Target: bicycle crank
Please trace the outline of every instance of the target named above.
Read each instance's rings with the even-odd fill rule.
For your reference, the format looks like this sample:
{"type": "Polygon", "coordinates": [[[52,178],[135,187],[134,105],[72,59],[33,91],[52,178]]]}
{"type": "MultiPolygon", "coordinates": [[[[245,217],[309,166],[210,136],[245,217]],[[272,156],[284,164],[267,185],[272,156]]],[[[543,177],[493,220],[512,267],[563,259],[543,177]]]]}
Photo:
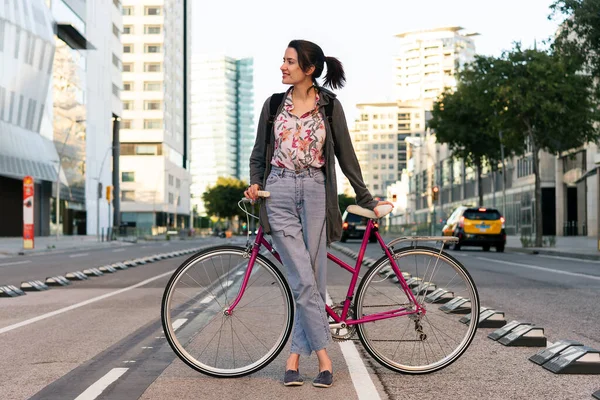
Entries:
{"type": "MultiPolygon", "coordinates": [[[[337,323],[329,316],[329,326],[331,333],[333,341],[345,341],[352,338],[356,331],[356,325],[347,325],[343,322],[337,323]]],[[[343,305],[336,305],[331,308],[339,317],[343,309],[343,305]]],[[[348,311],[347,319],[354,319],[355,315],[354,316],[353,305],[351,305],[348,311]]]]}

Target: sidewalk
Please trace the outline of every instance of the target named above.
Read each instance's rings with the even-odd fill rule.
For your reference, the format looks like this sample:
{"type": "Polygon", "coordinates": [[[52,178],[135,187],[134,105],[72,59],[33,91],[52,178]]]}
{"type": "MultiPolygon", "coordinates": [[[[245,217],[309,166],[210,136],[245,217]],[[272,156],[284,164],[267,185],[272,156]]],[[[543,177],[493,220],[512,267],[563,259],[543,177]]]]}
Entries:
{"type": "Polygon", "coordinates": [[[507,236],[506,251],[512,251],[532,254],[540,254],[560,256],[594,260],[600,260],[600,252],[598,249],[598,239],[595,237],[579,236],[556,236],[556,242],[555,247],[545,247],[541,248],[531,247],[523,248],[519,236],[507,236]]]}
{"type": "Polygon", "coordinates": [[[19,237],[4,237],[0,238],[0,258],[19,255],[22,252],[26,254],[55,253],[75,249],[81,250],[102,247],[116,247],[129,245],[130,243],[120,241],[100,242],[94,234],[89,236],[60,236],[58,239],[54,236],[36,237],[34,249],[30,250],[23,250],[23,239],[19,237]]]}

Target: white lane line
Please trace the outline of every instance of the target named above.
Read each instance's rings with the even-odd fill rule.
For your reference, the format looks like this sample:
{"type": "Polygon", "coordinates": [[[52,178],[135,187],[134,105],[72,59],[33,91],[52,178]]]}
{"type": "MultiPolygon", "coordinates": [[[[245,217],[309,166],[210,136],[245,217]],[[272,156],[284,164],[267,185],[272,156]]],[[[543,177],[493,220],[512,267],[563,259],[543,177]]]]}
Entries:
{"type": "Polygon", "coordinates": [[[562,256],[542,255],[537,255],[540,257],[556,259],[572,261],[587,263],[600,264],[600,261],[589,260],[585,259],[580,259],[562,256]]]}
{"type": "Polygon", "coordinates": [[[114,368],[93,384],[76,398],[75,400],[93,400],[100,396],[104,390],[123,375],[129,368],[114,368]]]}
{"type": "Polygon", "coordinates": [[[87,256],[90,254],[88,253],[79,253],[75,254],[69,255],[70,258],[80,257],[87,256]]]}
{"type": "Polygon", "coordinates": [[[27,325],[67,312],[84,306],[125,292],[145,285],[156,280],[172,274],[176,270],[172,270],[145,280],[131,286],[101,295],[73,305],[69,306],[44,314],[38,316],[0,329],[0,334],[2,334],[27,325]]]}
{"type": "Polygon", "coordinates": [[[111,252],[121,252],[126,250],[124,249],[116,249],[111,252]]]}
{"type": "Polygon", "coordinates": [[[227,280],[223,285],[224,287],[228,287],[232,284],[233,284],[234,281],[232,280],[227,280]]]}
{"type": "Polygon", "coordinates": [[[173,330],[175,331],[183,325],[189,319],[183,318],[182,319],[178,319],[174,321],[173,326],[173,330]]]}
{"type": "Polygon", "coordinates": [[[597,276],[579,273],[565,271],[548,268],[532,265],[498,260],[482,257],[476,257],[481,260],[499,263],[509,265],[517,266],[527,268],[564,275],[579,277],[582,277],[594,280],[600,281],[600,276],[597,276]]]}
{"type": "Polygon", "coordinates": [[[31,261],[30,260],[26,260],[24,261],[20,261],[4,263],[0,264],[0,267],[4,266],[17,265],[31,263],[31,261]]]}
{"type": "MultiPolygon", "coordinates": [[[[341,351],[348,366],[349,372],[359,400],[380,400],[381,398],[358,352],[353,342],[351,341],[339,342],[341,351]]],[[[328,292],[327,295],[327,301],[330,306],[333,302],[328,292]]]]}
{"type": "Polygon", "coordinates": [[[200,304],[204,304],[208,303],[214,299],[215,299],[215,297],[214,295],[210,295],[204,298],[204,299],[200,301],[200,304]]]}
{"type": "Polygon", "coordinates": [[[245,274],[246,271],[244,270],[240,270],[242,271],[238,271],[235,275],[239,276],[245,274]]]}

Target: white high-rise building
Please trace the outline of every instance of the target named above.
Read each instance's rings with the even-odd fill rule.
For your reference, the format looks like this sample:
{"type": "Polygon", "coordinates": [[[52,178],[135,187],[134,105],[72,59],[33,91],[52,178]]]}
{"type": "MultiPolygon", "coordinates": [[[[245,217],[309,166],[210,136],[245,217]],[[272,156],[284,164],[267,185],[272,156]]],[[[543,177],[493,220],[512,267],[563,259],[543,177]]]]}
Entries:
{"type": "Polygon", "coordinates": [[[396,73],[395,80],[397,99],[401,101],[421,100],[425,109],[431,109],[431,104],[446,87],[456,87],[455,74],[458,68],[473,60],[475,53],[475,46],[473,38],[478,33],[460,33],[464,29],[460,27],[447,27],[442,28],[401,33],[396,36],[399,40],[399,50],[396,60],[396,73]]]}
{"type": "Polygon", "coordinates": [[[218,55],[196,55],[192,63],[192,128],[191,140],[192,164],[191,170],[192,178],[192,203],[199,215],[205,215],[206,211],[201,197],[208,187],[214,185],[219,177],[233,177],[249,182],[249,159],[255,136],[253,118],[253,60],[249,58],[239,59],[218,55]]]}
{"type": "Polygon", "coordinates": [[[138,229],[146,230],[156,226],[187,226],[190,211],[189,136],[189,94],[187,90],[189,58],[189,25],[183,22],[190,19],[191,1],[181,0],[122,0],[123,20],[123,89],[121,95],[123,106],[120,135],[121,147],[120,167],[121,175],[121,200],[122,222],[135,223],[138,229]]]}

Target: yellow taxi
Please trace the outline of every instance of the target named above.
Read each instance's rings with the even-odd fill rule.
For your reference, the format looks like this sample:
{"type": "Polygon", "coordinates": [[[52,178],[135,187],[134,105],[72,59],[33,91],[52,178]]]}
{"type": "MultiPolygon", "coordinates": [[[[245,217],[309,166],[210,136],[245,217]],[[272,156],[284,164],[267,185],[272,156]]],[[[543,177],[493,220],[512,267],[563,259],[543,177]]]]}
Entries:
{"type": "Polygon", "coordinates": [[[505,222],[504,218],[497,209],[481,207],[477,208],[461,206],[456,209],[448,219],[442,230],[443,236],[454,236],[459,238],[459,242],[454,245],[454,250],[460,250],[461,246],[481,246],[484,251],[489,251],[492,246],[499,252],[503,252],[506,244],[505,222]]]}

